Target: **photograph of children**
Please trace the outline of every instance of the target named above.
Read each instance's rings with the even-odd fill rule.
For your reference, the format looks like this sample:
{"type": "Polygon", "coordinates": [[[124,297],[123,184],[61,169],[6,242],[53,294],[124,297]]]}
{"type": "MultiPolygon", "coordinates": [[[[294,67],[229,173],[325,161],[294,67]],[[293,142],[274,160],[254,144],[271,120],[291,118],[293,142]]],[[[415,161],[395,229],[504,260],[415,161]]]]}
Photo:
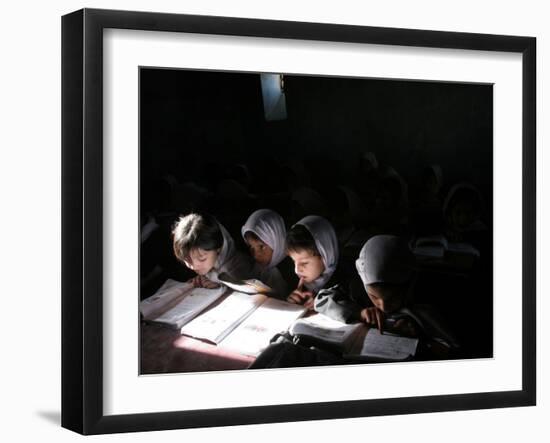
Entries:
{"type": "Polygon", "coordinates": [[[284,73],[226,72],[142,67],[139,74],[140,124],[140,357],[142,374],[367,363],[379,361],[367,353],[355,360],[346,346],[369,337],[403,339],[402,345],[415,347],[406,360],[432,360],[489,358],[493,357],[493,85],[483,84],[319,76],[284,73]],[[340,349],[322,340],[323,331],[313,338],[292,334],[294,322],[320,319],[343,334],[340,349]],[[220,330],[203,334],[206,320],[220,330]],[[154,312],[164,297],[164,313],[154,312]]]}

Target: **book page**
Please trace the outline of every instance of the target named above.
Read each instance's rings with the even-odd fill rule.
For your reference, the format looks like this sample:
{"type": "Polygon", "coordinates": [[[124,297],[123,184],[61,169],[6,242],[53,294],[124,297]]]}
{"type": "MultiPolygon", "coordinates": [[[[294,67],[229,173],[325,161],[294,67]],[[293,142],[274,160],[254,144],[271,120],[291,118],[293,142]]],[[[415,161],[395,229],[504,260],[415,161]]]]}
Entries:
{"type": "Polygon", "coordinates": [[[269,344],[272,337],[278,333],[286,331],[291,324],[307,310],[301,305],[294,304],[272,298],[268,298],[265,302],[220,343],[220,346],[246,355],[255,356],[259,355],[269,344]]]}
{"type": "Polygon", "coordinates": [[[232,292],[230,296],[215,307],[189,323],[181,329],[181,333],[195,338],[207,340],[217,344],[238,325],[268,297],[260,294],[250,295],[236,292],[232,292]]]}
{"type": "Polygon", "coordinates": [[[259,293],[264,294],[272,293],[273,289],[268,286],[261,281],[256,279],[240,280],[232,279],[227,273],[223,273],[219,275],[218,280],[223,284],[227,286],[235,291],[241,292],[249,294],[255,294],[259,293]]]}
{"type": "Polygon", "coordinates": [[[348,324],[335,320],[322,314],[317,314],[310,317],[298,320],[291,326],[290,331],[292,335],[300,335],[314,338],[330,344],[343,347],[350,339],[361,325],[362,324],[348,324]]]}
{"type": "Polygon", "coordinates": [[[140,302],[140,311],[145,319],[151,319],[164,310],[168,309],[170,304],[179,297],[183,296],[188,291],[193,288],[192,284],[187,282],[182,282],[171,279],[167,279],[163,285],[151,296],[140,302]]]}
{"type": "Polygon", "coordinates": [[[404,337],[392,335],[388,333],[381,334],[377,329],[371,328],[367,334],[360,352],[360,356],[367,357],[372,357],[385,360],[404,360],[415,355],[418,342],[418,339],[404,337]]]}
{"type": "Polygon", "coordinates": [[[153,319],[156,322],[167,324],[176,328],[180,328],[195,317],[224,294],[226,290],[225,286],[215,289],[195,288],[188,292],[178,304],[165,312],[160,316],[153,319]]]}

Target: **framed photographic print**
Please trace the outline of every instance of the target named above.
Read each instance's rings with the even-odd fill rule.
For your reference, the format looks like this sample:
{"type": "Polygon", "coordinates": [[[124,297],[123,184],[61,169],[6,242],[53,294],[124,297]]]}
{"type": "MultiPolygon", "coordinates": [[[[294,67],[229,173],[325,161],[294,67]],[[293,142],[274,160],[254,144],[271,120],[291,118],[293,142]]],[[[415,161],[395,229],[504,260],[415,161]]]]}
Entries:
{"type": "Polygon", "coordinates": [[[84,434],[93,434],[534,405],[536,388],[535,191],[535,38],[217,17],[84,9],[62,17],[63,280],[62,323],[62,426],[84,434]]]}

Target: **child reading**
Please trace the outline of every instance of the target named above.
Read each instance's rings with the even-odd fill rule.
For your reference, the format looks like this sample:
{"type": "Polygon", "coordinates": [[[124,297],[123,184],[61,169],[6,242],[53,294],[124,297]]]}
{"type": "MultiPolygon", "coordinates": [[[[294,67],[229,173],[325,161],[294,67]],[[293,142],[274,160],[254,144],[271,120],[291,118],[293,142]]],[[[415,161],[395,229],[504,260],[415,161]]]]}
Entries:
{"type": "Polygon", "coordinates": [[[270,287],[275,291],[274,295],[278,297],[285,297],[287,293],[287,285],[277,267],[278,264],[286,258],[285,242],[286,230],[283,218],[277,213],[269,209],[260,209],[251,214],[241,230],[242,237],[246,243],[255,262],[254,274],[258,276],[261,281],[270,287]]]}
{"type": "Polygon", "coordinates": [[[336,277],[335,272],[337,267],[339,250],[335,231],[329,222],[323,217],[311,215],[305,217],[292,226],[287,235],[286,241],[288,254],[295,263],[295,272],[299,279],[298,287],[288,296],[287,301],[292,303],[303,304],[307,307],[313,307],[315,295],[322,289],[334,284],[336,277]]]}
{"type": "Polygon", "coordinates": [[[412,297],[414,278],[413,268],[414,258],[405,241],[395,235],[377,235],[368,240],[363,247],[356,262],[356,268],[363,286],[362,290],[352,292],[342,286],[320,291],[315,300],[315,310],[340,321],[350,322],[361,321],[379,329],[406,336],[424,338],[431,342],[435,341],[443,345],[446,350],[458,347],[455,339],[445,328],[434,311],[428,306],[414,305],[412,297]]]}
{"type": "MultiPolygon", "coordinates": [[[[364,286],[368,299],[372,305],[363,308],[360,313],[361,319],[367,323],[400,335],[422,338],[430,347],[430,353],[442,356],[458,346],[455,338],[445,327],[435,311],[428,306],[414,304],[412,297],[414,279],[413,270],[414,258],[408,246],[401,238],[391,235],[379,235],[372,238],[365,243],[356,262],[356,268],[364,286]]],[[[359,300],[360,304],[366,305],[359,300]]]]}
{"type": "MultiPolygon", "coordinates": [[[[368,240],[360,251],[359,257],[356,261],[356,268],[365,290],[368,298],[367,303],[361,303],[362,300],[358,300],[361,305],[372,305],[361,309],[360,318],[368,324],[375,325],[382,330],[385,318],[400,311],[407,303],[411,293],[413,275],[412,270],[414,258],[406,243],[397,236],[389,235],[377,235],[368,240]]],[[[406,335],[417,335],[412,323],[403,319],[398,319],[394,325],[394,329],[399,330],[406,335]]]]}
{"type": "Polygon", "coordinates": [[[198,274],[191,281],[195,287],[215,288],[219,286],[218,276],[223,272],[236,279],[243,279],[251,277],[252,272],[250,260],[235,249],[233,240],[225,228],[212,215],[197,213],[192,213],[178,219],[173,229],[173,248],[176,258],[186,266],[198,274]]]}

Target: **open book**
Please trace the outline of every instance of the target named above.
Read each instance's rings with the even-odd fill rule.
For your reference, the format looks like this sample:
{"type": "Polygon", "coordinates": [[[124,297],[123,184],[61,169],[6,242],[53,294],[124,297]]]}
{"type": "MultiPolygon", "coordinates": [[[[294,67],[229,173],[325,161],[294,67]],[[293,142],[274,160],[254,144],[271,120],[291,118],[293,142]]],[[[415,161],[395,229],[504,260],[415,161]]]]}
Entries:
{"type": "Polygon", "coordinates": [[[385,332],[382,334],[375,328],[370,328],[365,335],[356,340],[344,354],[345,358],[377,362],[405,361],[411,359],[415,356],[418,343],[418,339],[405,337],[392,334],[385,332]]]}
{"type": "Polygon", "coordinates": [[[256,279],[238,280],[231,277],[226,273],[223,273],[218,276],[218,280],[223,284],[227,286],[235,291],[250,294],[268,294],[273,293],[273,289],[262,282],[256,279]]]}
{"type": "Polygon", "coordinates": [[[343,351],[352,345],[357,335],[364,326],[362,323],[348,324],[334,320],[322,314],[317,314],[310,317],[300,319],[293,323],[289,330],[292,335],[301,338],[306,338],[309,342],[325,345],[335,350],[343,351]]]}
{"type": "Polygon", "coordinates": [[[228,289],[222,286],[216,289],[194,288],[191,283],[175,281],[169,278],[152,296],[144,300],[140,304],[140,310],[144,319],[153,322],[162,324],[173,328],[178,329],[194,318],[222,296],[228,289]]]}
{"type": "Polygon", "coordinates": [[[364,323],[347,324],[331,319],[320,314],[298,320],[290,327],[289,332],[293,335],[308,342],[328,347],[341,353],[344,358],[368,361],[402,361],[412,358],[415,354],[419,339],[398,336],[385,332],[381,334],[376,328],[368,328],[364,323]]]}
{"type": "Polygon", "coordinates": [[[434,259],[453,258],[459,256],[471,258],[472,261],[480,255],[478,250],[468,243],[450,242],[442,235],[433,235],[435,236],[421,237],[416,240],[413,245],[413,252],[419,259],[434,259]]]}
{"type": "Polygon", "coordinates": [[[181,329],[182,334],[208,341],[226,349],[252,356],[256,356],[269,345],[271,338],[278,333],[285,331],[298,318],[303,315],[306,310],[303,306],[289,303],[259,294],[248,295],[244,293],[234,292],[218,305],[187,324],[181,329]]]}

